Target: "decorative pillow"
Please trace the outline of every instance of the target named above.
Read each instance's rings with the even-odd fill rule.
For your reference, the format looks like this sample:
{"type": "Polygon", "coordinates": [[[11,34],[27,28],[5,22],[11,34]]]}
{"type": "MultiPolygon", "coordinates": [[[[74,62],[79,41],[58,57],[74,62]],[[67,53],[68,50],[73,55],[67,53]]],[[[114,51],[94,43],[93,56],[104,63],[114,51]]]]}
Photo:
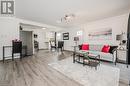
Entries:
{"type": "Polygon", "coordinates": [[[82,50],[89,50],[89,44],[83,44],[82,46],[82,50]]]}
{"type": "Polygon", "coordinates": [[[110,46],[109,54],[110,53],[114,54],[113,53],[113,51],[119,47],[117,46],[110,46]]]}
{"type": "Polygon", "coordinates": [[[104,45],[102,49],[102,52],[107,53],[109,53],[110,47],[109,45],[104,45]]]}
{"type": "Polygon", "coordinates": [[[81,49],[82,51],[82,45],[78,45],[80,51],[81,49]]]}

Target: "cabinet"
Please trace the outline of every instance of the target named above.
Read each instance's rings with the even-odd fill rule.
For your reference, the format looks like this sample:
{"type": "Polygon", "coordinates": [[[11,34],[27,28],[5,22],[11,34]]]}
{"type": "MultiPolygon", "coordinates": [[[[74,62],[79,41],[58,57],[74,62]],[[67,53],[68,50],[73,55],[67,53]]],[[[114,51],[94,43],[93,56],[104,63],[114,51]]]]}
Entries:
{"type": "Polygon", "coordinates": [[[117,62],[124,63],[128,62],[127,61],[127,50],[125,49],[117,49],[117,62]]]}
{"type": "Polygon", "coordinates": [[[115,65],[118,61],[118,63],[122,63],[127,65],[127,69],[128,68],[128,64],[127,55],[127,51],[129,50],[125,49],[117,49],[116,52],[116,60],[115,65]]]}

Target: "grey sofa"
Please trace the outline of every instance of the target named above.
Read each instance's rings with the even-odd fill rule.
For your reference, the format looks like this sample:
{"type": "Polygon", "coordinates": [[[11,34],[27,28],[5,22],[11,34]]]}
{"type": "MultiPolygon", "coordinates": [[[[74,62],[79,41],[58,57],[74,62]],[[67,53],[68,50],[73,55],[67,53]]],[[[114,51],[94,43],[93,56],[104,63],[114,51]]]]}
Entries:
{"type": "MultiPolygon", "coordinates": [[[[116,50],[118,46],[110,46],[111,50],[110,48],[109,53],[102,52],[102,49],[104,45],[95,45],[89,44],[89,50],[83,50],[90,53],[91,54],[100,55],[100,59],[106,61],[115,62],[116,60],[116,50]]],[[[83,45],[79,45],[79,50],[81,50],[81,46],[83,45]]]]}

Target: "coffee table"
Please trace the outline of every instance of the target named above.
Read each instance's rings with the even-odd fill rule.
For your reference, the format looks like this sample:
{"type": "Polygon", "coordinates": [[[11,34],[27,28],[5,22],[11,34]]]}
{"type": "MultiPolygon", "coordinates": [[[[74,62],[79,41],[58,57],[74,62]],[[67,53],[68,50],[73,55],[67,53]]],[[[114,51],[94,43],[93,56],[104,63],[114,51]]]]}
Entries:
{"type": "Polygon", "coordinates": [[[83,64],[83,66],[87,65],[91,67],[95,67],[96,70],[97,68],[97,66],[100,65],[100,55],[90,54],[90,53],[86,51],[80,50],[81,51],[72,52],[74,53],[73,56],[73,63],[77,62],[81,64],[83,64]]]}

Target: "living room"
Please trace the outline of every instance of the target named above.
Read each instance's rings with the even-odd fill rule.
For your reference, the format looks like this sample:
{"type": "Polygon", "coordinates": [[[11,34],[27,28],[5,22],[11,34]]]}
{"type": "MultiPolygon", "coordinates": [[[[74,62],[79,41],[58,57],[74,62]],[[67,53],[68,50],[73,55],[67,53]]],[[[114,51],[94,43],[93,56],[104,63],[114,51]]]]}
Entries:
{"type": "MultiPolygon", "coordinates": [[[[127,54],[125,50],[126,50],[126,45],[120,45],[120,41],[117,40],[117,36],[118,34],[122,34],[123,33],[123,38],[124,40],[127,39],[127,34],[126,33],[127,33],[127,27],[128,27],[128,17],[129,17],[129,14],[126,13],[126,14],[123,14],[123,15],[118,15],[119,16],[109,17],[109,18],[106,18],[101,20],[98,20],[93,22],[89,22],[89,23],[87,23],[80,26],[80,27],[76,27],[76,28],[70,28],[69,31],[68,30],[61,31],[61,33],[67,33],[68,32],[70,36],[69,36],[69,40],[64,40],[65,42],[64,42],[64,49],[69,51],[74,51],[74,45],[76,47],[77,45],[82,45],[82,44],[85,44],[86,45],[86,44],[90,46],[88,47],[89,49],[88,50],[91,50],[87,52],[91,53],[90,51],[92,51],[92,53],[99,54],[97,52],[98,49],[97,49],[98,48],[98,46],[102,46],[103,49],[103,45],[118,46],[119,51],[118,49],[116,53],[118,58],[119,59],[126,62],[127,61],[127,58],[126,57],[127,57],[127,54]],[[97,38],[95,38],[94,37],[92,38],[89,36],[90,33],[98,34],[97,33],[104,32],[105,30],[109,30],[110,29],[112,30],[112,34],[111,34],[113,36],[106,38],[105,39],[103,38],[105,35],[104,36],[101,36],[101,38],[99,37],[99,38],[97,37],[97,38]],[[78,38],[78,40],[73,39],[76,37],[78,38]],[[92,50],[90,48],[92,48],[93,47],[93,49],[92,50]],[[120,51],[120,50],[124,50],[124,51],[120,51]],[[119,23],[119,22],[121,22],[119,23]],[[89,32],[91,32],[89,33],[89,32]],[[122,48],[120,49],[120,48],[122,48]],[[113,29],[112,29],[113,28],[113,29]],[[126,28],[126,29],[125,28],[126,28]],[[96,51],[96,52],[95,52],[96,51]]],[[[108,61],[108,65],[114,66],[115,65],[115,61],[113,61],[113,58],[112,59],[110,57],[107,59],[106,56],[111,56],[106,54],[104,54],[104,56],[105,58],[101,59],[106,61],[108,61]],[[114,62],[114,64],[110,62],[114,62]],[[111,65],[111,64],[113,64],[113,65],[111,65]],[[109,62],[109,61],[111,61],[109,62]],[[106,56],[105,55],[106,55],[106,56]],[[110,58],[110,59],[109,58],[110,58]],[[110,64],[109,63],[110,63],[110,64]]],[[[124,68],[127,68],[127,64],[125,64],[126,66],[123,67],[119,67],[119,64],[118,67],[120,68],[120,71],[122,71],[123,70],[123,72],[125,73],[124,71],[126,71],[126,70],[128,71],[127,69],[124,69],[124,68]]],[[[125,76],[125,74],[121,74],[122,77],[122,75],[125,76]]],[[[79,48],[77,48],[77,53],[79,48]]],[[[102,49],[100,49],[100,52],[102,49]]],[[[107,64],[107,62],[105,64],[107,64]]],[[[128,76],[129,77],[129,75],[128,76]]],[[[100,55],[101,56],[101,55],[100,55]]],[[[123,62],[122,62],[123,63],[123,62]]],[[[127,76],[127,75],[126,75],[127,76]]],[[[125,77],[126,78],[126,77],[125,77]]],[[[126,83],[126,82],[125,82],[126,83]]],[[[122,86],[122,85],[121,86],[122,86]]],[[[127,86],[127,85],[126,86],[127,86]]]]}
{"type": "Polygon", "coordinates": [[[129,65],[130,61],[129,54],[130,49],[129,46],[130,17],[130,0],[101,0],[97,2],[96,0],[83,0],[85,1],[77,0],[78,1],[70,0],[55,1],[45,0],[34,1],[28,0],[17,1],[15,0],[7,1],[2,0],[0,3],[1,4],[0,25],[1,30],[0,33],[0,68],[1,72],[0,75],[1,79],[0,82],[0,86],[56,86],[110,86],[130,86],[130,69],[129,65]],[[15,47],[17,44],[18,43],[18,47],[15,47]]]}

